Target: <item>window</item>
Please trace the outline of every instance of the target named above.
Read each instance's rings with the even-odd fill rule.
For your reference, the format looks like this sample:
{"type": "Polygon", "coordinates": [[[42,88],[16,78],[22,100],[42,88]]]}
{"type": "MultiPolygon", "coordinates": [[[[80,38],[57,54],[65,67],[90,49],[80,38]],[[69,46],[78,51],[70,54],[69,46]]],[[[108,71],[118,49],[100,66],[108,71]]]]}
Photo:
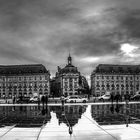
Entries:
{"type": "Polygon", "coordinates": [[[129,88],[129,85],[127,83],[126,85],[126,90],[130,89],[129,88]]]}
{"type": "Polygon", "coordinates": [[[97,81],[97,85],[99,85],[99,81],[97,81]]]}
{"type": "Polygon", "coordinates": [[[35,81],[34,85],[35,89],[37,87],[37,83],[35,81]]]}
{"type": "Polygon", "coordinates": [[[111,85],[113,91],[115,88],[114,84],[111,85]]]}
{"type": "Polygon", "coordinates": [[[109,90],[110,86],[109,84],[105,85],[107,86],[107,90],[109,90]]]}
{"type": "Polygon", "coordinates": [[[105,88],[105,85],[102,85],[102,90],[106,89],[105,88]]]}
{"type": "Polygon", "coordinates": [[[124,90],[124,85],[121,85],[121,89],[124,90]]]}
{"type": "Polygon", "coordinates": [[[49,86],[45,83],[44,87],[45,85],[45,89],[46,88],[49,86]]]}
{"type": "Polygon", "coordinates": [[[117,83],[116,87],[118,91],[119,88],[119,85],[117,83]]]}
{"type": "Polygon", "coordinates": [[[96,87],[100,88],[99,87],[101,86],[97,84],[96,87]]]}
{"type": "Polygon", "coordinates": [[[139,90],[139,85],[136,85],[136,89],[139,90]]]}
{"type": "Polygon", "coordinates": [[[45,76],[45,80],[49,79],[47,78],[49,77],[45,76]]]}
{"type": "Polygon", "coordinates": [[[19,81],[21,81],[21,77],[19,77],[19,81]]]}
{"type": "Polygon", "coordinates": [[[30,88],[32,85],[32,83],[29,83],[30,88]]]}
{"type": "Polygon", "coordinates": [[[75,81],[77,81],[77,78],[74,78],[75,81]]]}
{"type": "Polygon", "coordinates": [[[67,88],[65,88],[65,91],[67,91],[67,88]]]}
{"type": "Polygon", "coordinates": [[[72,82],[72,78],[70,78],[69,81],[72,82]]]}

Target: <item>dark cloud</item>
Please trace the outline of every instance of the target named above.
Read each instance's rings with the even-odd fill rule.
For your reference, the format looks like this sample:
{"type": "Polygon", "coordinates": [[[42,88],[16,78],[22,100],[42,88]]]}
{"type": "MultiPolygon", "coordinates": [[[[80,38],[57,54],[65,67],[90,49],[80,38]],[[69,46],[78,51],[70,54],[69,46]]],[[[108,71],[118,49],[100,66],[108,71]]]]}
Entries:
{"type": "Polygon", "coordinates": [[[133,0],[133,6],[132,4],[132,0],[86,0],[40,0],[0,0],[0,63],[12,63],[14,64],[18,62],[25,63],[43,63],[49,69],[54,73],[56,70],[56,66],[60,65],[64,66],[66,62],[66,58],[70,50],[72,54],[77,60],[74,59],[74,64],[78,66],[83,74],[84,72],[87,76],[90,70],[99,63],[126,63],[123,55],[120,50],[120,44],[125,42],[129,39],[134,44],[139,45],[135,40],[139,40],[140,34],[140,12],[139,8],[140,8],[138,0],[133,0]],[[101,59],[91,62],[82,62],[83,58],[87,58],[88,57],[97,57],[101,59]]]}
{"type": "Polygon", "coordinates": [[[122,27],[126,28],[129,34],[127,35],[131,38],[140,38],[140,29],[139,31],[140,27],[140,23],[139,25],[140,21],[140,10],[135,10],[131,11],[127,10],[127,14],[122,20],[122,27]]]}

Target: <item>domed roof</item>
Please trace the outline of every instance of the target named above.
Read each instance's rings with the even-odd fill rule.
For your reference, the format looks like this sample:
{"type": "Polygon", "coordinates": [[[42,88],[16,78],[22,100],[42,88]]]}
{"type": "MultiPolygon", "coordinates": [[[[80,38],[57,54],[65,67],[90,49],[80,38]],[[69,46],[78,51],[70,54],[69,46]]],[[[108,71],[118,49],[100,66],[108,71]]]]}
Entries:
{"type": "Polygon", "coordinates": [[[59,73],[79,73],[77,69],[77,67],[73,66],[72,63],[72,58],[69,54],[68,60],[68,64],[63,68],[59,70],[59,73]]]}
{"type": "Polygon", "coordinates": [[[77,67],[74,66],[70,64],[66,65],[63,69],[61,69],[60,73],[78,73],[77,67]]]}

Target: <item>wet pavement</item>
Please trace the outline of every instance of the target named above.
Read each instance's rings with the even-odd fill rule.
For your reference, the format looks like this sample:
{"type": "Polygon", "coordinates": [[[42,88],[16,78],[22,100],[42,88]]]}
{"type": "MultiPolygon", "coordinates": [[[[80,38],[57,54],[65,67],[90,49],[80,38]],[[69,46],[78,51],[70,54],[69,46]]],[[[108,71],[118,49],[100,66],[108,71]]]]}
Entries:
{"type": "Polygon", "coordinates": [[[23,105],[25,104],[19,105],[0,105],[0,140],[140,140],[140,103],[132,103],[128,105],[123,103],[115,104],[106,103],[102,104],[103,103],[90,104],[68,104],[64,106],[54,104],[45,106],[29,105],[23,105]]]}

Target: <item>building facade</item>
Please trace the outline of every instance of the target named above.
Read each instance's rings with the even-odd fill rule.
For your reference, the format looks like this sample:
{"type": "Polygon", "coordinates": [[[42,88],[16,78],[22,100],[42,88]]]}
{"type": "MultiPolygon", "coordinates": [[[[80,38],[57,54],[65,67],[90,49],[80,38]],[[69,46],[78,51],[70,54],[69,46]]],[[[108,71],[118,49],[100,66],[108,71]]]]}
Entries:
{"type": "Polygon", "coordinates": [[[39,95],[48,94],[49,96],[50,92],[50,73],[42,64],[38,64],[36,65],[6,65],[8,66],[1,65],[0,68],[0,98],[11,98],[14,96],[18,97],[22,95],[23,96],[33,96],[33,94],[39,95]]]}
{"type": "Polygon", "coordinates": [[[140,65],[115,65],[103,64],[99,64],[93,72],[92,71],[91,78],[91,94],[95,96],[99,96],[104,94],[108,91],[114,94],[114,95],[119,94],[123,96],[124,95],[127,93],[131,95],[133,95],[140,91],[140,65]]]}
{"type": "Polygon", "coordinates": [[[79,95],[83,94],[83,90],[87,94],[85,90],[88,89],[88,85],[85,78],[80,73],[77,68],[78,67],[73,66],[72,63],[72,58],[69,54],[68,60],[68,64],[63,68],[60,68],[58,65],[58,72],[56,72],[56,76],[55,77],[52,81],[52,89],[54,93],[55,91],[54,95],[60,97],[58,96],[65,95],[63,96],[75,95],[79,95]]]}

